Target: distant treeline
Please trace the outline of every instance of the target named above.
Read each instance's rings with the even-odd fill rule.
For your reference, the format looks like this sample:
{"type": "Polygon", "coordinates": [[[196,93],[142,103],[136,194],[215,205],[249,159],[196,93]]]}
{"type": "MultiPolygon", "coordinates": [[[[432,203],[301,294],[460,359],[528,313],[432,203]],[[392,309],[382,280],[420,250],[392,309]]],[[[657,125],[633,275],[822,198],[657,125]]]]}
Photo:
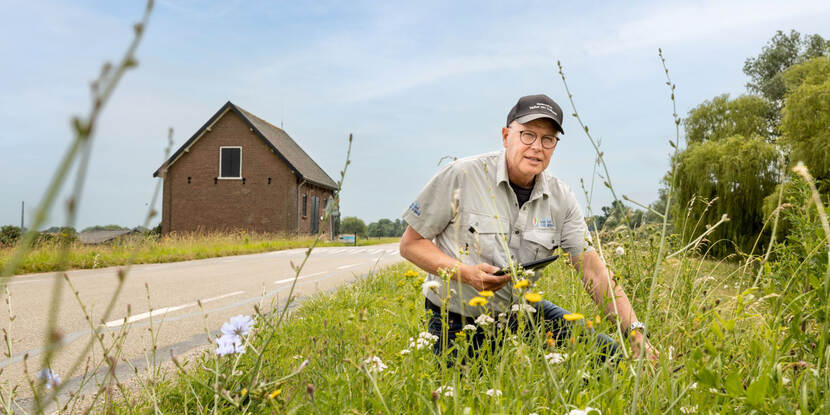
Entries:
{"type": "Polygon", "coordinates": [[[339,234],[354,234],[360,237],[401,237],[408,223],[398,218],[394,221],[385,218],[381,219],[376,222],[372,222],[367,226],[364,221],[357,217],[350,216],[344,217],[340,220],[339,234]]]}

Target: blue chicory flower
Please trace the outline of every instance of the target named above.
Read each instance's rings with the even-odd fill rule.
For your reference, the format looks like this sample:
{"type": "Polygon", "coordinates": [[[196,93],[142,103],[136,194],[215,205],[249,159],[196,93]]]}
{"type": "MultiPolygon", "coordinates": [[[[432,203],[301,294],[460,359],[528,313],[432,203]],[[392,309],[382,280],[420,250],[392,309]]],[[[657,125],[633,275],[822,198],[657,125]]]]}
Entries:
{"type": "Polygon", "coordinates": [[[254,323],[253,319],[247,315],[239,315],[230,318],[229,322],[224,323],[221,328],[222,335],[244,336],[248,334],[254,323]]]}
{"type": "Polygon", "coordinates": [[[49,368],[44,368],[38,373],[37,378],[44,384],[47,389],[51,389],[60,385],[61,379],[59,375],[55,373],[49,368]]]}
{"type": "Polygon", "coordinates": [[[220,356],[224,356],[229,354],[240,353],[244,352],[245,348],[240,337],[232,334],[230,335],[226,334],[216,339],[217,347],[215,353],[220,356]]]}

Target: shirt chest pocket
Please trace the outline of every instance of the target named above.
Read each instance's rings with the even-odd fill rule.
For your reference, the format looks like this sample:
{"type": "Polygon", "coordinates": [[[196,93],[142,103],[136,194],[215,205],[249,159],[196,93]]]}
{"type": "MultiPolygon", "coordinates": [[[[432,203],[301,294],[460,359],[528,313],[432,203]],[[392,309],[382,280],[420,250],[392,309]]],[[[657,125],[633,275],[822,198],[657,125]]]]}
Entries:
{"type": "Polygon", "coordinates": [[[466,211],[461,213],[460,228],[460,232],[465,236],[458,238],[464,241],[462,248],[464,248],[468,255],[473,258],[474,262],[482,262],[499,266],[505,262],[503,252],[507,243],[504,239],[505,235],[501,231],[498,220],[492,216],[473,212],[466,211]]]}
{"type": "Polygon", "coordinates": [[[524,232],[520,260],[522,262],[527,262],[546,257],[551,256],[554,250],[559,244],[559,233],[552,230],[531,230],[524,232]]]}

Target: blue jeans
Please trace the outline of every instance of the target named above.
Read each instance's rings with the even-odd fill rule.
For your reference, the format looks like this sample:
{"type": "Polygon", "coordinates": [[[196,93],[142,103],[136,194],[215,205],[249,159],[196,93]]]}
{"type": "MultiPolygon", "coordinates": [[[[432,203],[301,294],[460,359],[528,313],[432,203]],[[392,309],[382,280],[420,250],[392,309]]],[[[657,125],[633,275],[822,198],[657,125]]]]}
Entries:
{"type": "MultiPolygon", "coordinates": [[[[566,320],[562,317],[570,312],[546,300],[542,300],[534,305],[537,311],[532,315],[536,318],[537,324],[545,324],[545,331],[550,331],[558,346],[562,346],[565,341],[570,338],[573,324],[585,325],[583,321],[573,323],[566,320]]],[[[609,359],[617,361],[620,355],[619,345],[609,336],[603,333],[597,333],[594,329],[584,328],[580,332],[580,341],[592,341],[595,345],[599,359],[604,362],[609,359]]],[[[440,311],[433,309],[428,325],[429,333],[439,337],[432,349],[436,355],[441,355],[443,348],[443,342],[442,317],[440,311]]],[[[473,318],[451,313],[448,317],[447,346],[451,347],[458,332],[467,324],[475,325],[473,318]]],[[[476,331],[470,339],[470,346],[467,351],[469,357],[473,357],[485,343],[487,339],[485,332],[478,326],[476,331]]],[[[515,313],[507,313],[508,319],[506,327],[514,332],[519,328],[515,313]]],[[[447,366],[451,366],[455,358],[457,351],[453,348],[447,366]]],[[[502,337],[496,334],[495,339],[491,339],[491,344],[495,349],[497,345],[496,340],[502,337]]],[[[527,330],[525,334],[530,335],[531,331],[527,330]]]]}

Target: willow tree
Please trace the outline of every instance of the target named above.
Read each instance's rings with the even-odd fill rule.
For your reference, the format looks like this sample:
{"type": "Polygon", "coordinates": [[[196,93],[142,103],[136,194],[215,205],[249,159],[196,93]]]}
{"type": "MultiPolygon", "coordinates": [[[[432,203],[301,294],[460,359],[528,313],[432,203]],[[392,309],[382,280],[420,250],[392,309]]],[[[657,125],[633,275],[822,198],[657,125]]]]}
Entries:
{"type": "Polygon", "coordinates": [[[813,175],[820,180],[830,178],[830,57],[820,57],[792,67],[784,73],[784,80],[788,89],[783,110],[783,117],[780,127],[782,134],[781,144],[790,151],[790,159],[794,164],[802,160],[813,175]]]}
{"type": "Polygon", "coordinates": [[[720,226],[706,238],[712,242],[724,239],[732,242],[720,242],[714,245],[712,252],[717,255],[724,255],[738,249],[746,252],[751,249],[763,226],[762,206],[764,198],[772,192],[779,179],[776,164],[779,152],[772,142],[772,127],[769,123],[767,115],[771,105],[765,100],[756,96],[742,96],[730,101],[725,94],[703,103],[691,110],[684,123],[688,147],[677,156],[676,196],[672,213],[676,232],[683,234],[686,242],[693,239],[704,230],[704,226],[714,224],[725,214],[731,219],[720,226]],[[706,203],[718,198],[713,204],[706,203]]]}

